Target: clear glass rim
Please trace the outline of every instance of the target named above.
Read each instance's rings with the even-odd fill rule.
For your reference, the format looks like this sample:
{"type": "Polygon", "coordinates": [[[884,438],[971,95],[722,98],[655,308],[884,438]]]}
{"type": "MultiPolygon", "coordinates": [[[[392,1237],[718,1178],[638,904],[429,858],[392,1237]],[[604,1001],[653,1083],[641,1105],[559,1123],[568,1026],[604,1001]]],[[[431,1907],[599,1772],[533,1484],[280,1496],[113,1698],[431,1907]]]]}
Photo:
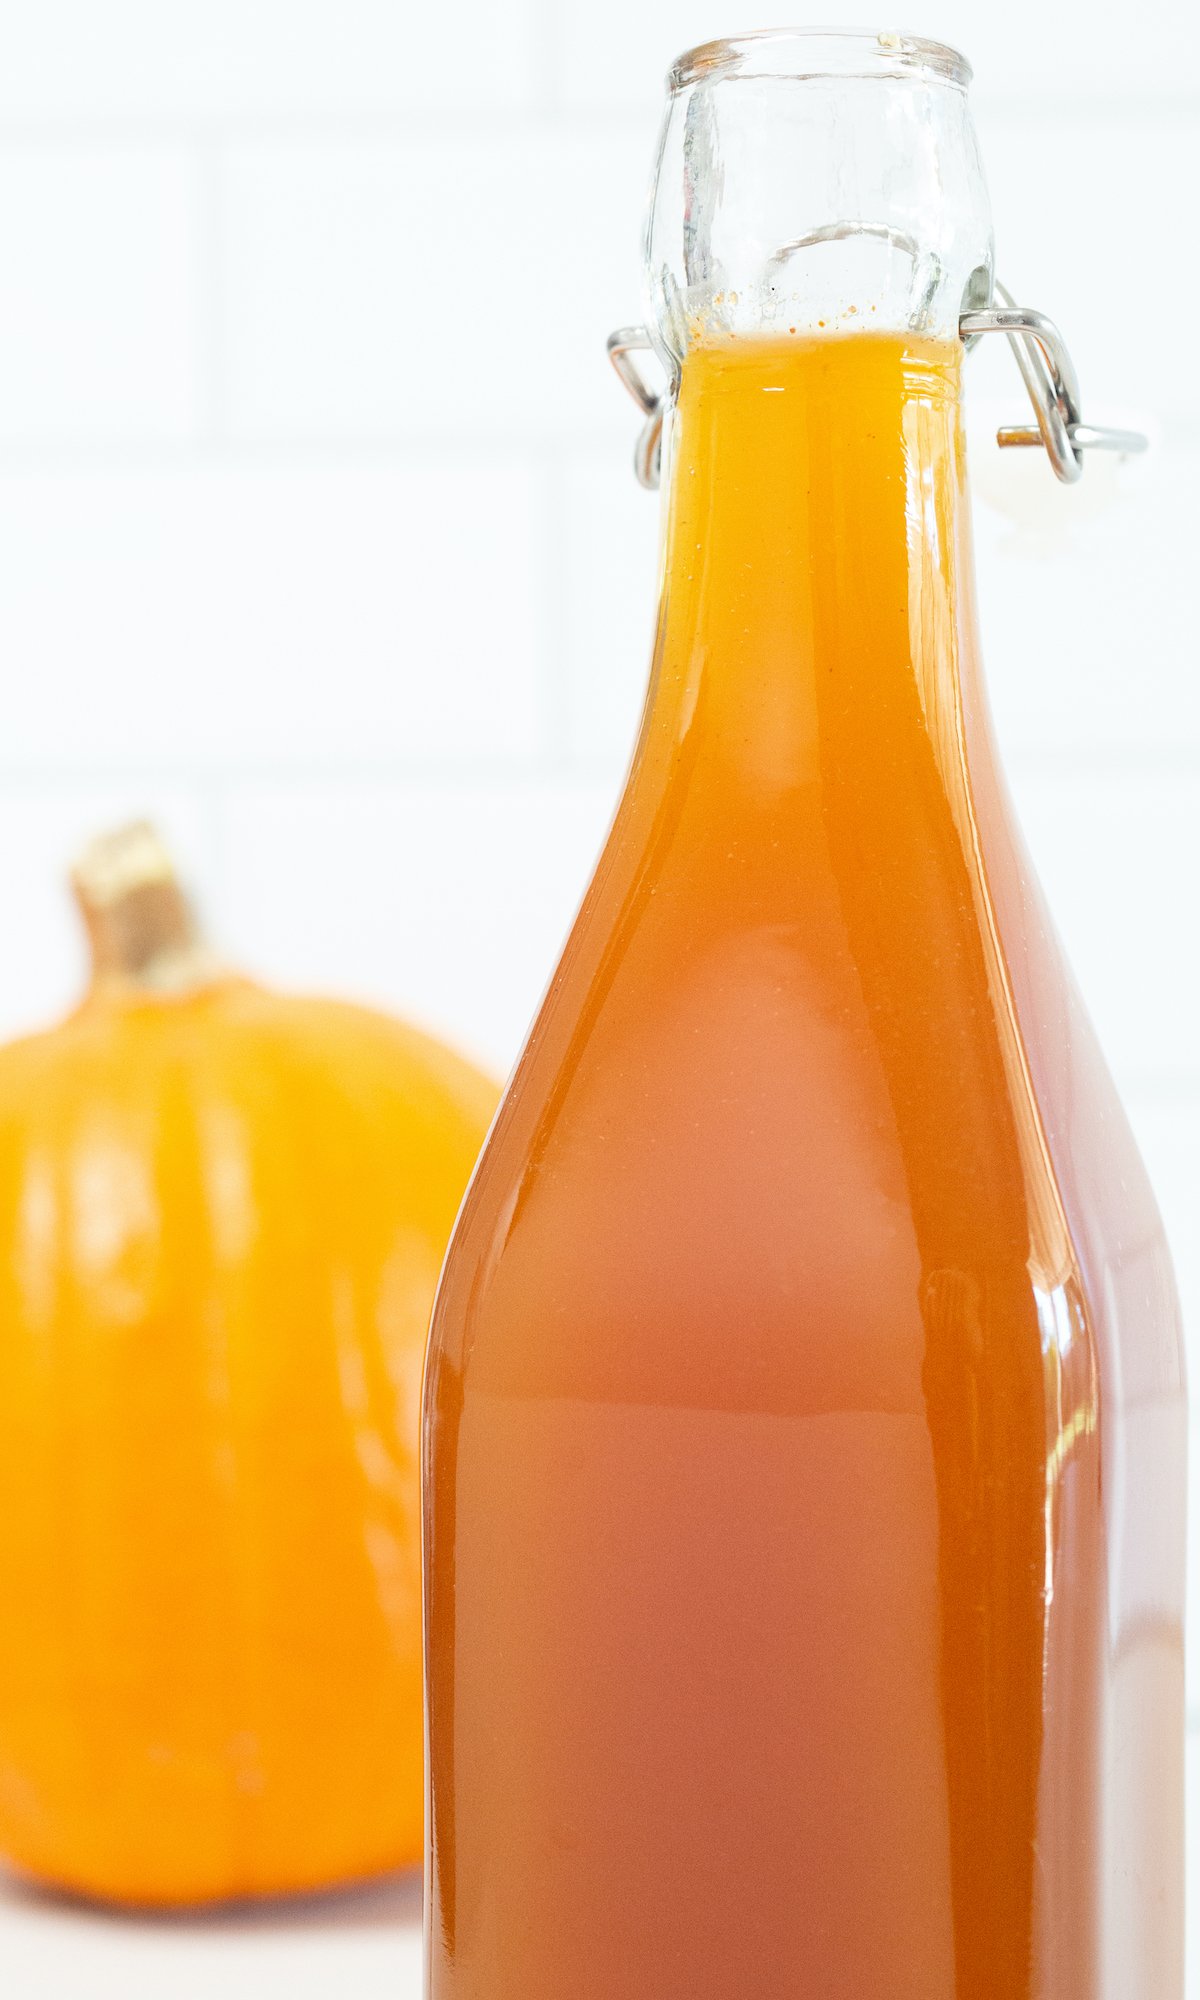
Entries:
{"type": "Polygon", "coordinates": [[[680,56],[668,74],[668,90],[673,93],[700,83],[725,79],[757,79],[774,77],[797,81],[833,77],[921,78],[966,88],[973,77],[970,63],[949,45],[900,30],[842,29],[815,26],[763,30],[699,45],[680,56]]]}

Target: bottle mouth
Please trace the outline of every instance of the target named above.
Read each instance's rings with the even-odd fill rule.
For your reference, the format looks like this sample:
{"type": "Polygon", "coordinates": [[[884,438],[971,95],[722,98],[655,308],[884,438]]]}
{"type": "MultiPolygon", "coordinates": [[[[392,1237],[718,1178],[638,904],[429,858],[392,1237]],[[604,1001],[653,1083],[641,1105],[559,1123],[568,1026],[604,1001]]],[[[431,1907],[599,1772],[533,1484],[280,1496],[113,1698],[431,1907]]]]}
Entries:
{"type": "Polygon", "coordinates": [[[778,78],[798,81],[834,77],[906,79],[919,78],[966,88],[973,77],[970,63],[958,52],[947,45],[898,30],[844,30],[817,27],[765,30],[703,44],[681,55],[668,74],[668,89],[672,94],[693,85],[717,80],[778,78]]]}

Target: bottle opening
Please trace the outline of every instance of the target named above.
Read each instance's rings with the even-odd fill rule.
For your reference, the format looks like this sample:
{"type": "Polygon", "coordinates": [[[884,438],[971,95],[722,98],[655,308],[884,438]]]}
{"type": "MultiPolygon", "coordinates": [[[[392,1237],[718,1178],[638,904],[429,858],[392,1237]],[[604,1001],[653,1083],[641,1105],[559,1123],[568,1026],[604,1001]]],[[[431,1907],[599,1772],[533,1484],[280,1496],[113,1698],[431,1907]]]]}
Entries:
{"type": "Polygon", "coordinates": [[[959,52],[945,44],[898,30],[844,30],[816,27],[765,30],[700,45],[681,56],[669,71],[668,88],[673,93],[702,82],[723,78],[761,79],[775,77],[796,81],[827,76],[913,78],[944,82],[965,90],[972,78],[971,66],[959,52]]]}
{"type": "Polygon", "coordinates": [[[963,310],[991,297],[992,246],[988,204],[966,87],[971,69],[952,48],[895,31],[876,33],[815,28],[774,30],[704,45],[681,59],[671,77],[647,241],[647,276],[656,348],[672,374],[699,340],[867,328],[956,341],[963,310]]]}

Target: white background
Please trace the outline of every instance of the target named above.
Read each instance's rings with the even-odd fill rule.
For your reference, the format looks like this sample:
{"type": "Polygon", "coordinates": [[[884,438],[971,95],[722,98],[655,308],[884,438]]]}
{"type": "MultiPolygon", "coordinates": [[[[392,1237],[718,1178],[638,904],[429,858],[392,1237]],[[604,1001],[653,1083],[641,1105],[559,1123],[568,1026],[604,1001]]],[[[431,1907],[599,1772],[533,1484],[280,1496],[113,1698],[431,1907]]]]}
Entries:
{"type": "MultiPolygon", "coordinates": [[[[640,312],[638,236],[666,64],[689,43],[758,24],[708,0],[462,0],[453,9],[403,0],[0,0],[0,1035],[43,1024],[78,991],[82,959],[61,876],[81,839],[135,810],[161,819],[225,949],[270,980],[342,990],[422,1016],[503,1071],[543,985],[614,801],[647,667],[657,511],[628,470],[636,418],[603,361],[604,334],[640,312]]],[[[1195,875],[1200,839],[1200,700],[1196,632],[1200,289],[1192,209],[1200,175],[1197,86],[1184,6],[932,0],[907,26],[954,41],[971,56],[1005,283],[1064,325],[1093,420],[1141,422],[1156,444],[1141,464],[1094,466],[1075,492],[1056,487],[1040,456],[995,453],[988,425],[1023,413],[1009,356],[980,349],[971,362],[981,608],[994,703],[1025,825],[1146,1151],[1172,1235],[1191,1322],[1200,1327],[1200,1019],[1195,875]]],[[[298,1912],[136,1925],[0,1892],[0,1986],[17,2000],[184,2000],[213,1993],[394,1999],[417,1992],[416,1894],[408,1883],[298,1912]]],[[[822,0],[825,21],[856,22],[856,11],[822,0]]]]}

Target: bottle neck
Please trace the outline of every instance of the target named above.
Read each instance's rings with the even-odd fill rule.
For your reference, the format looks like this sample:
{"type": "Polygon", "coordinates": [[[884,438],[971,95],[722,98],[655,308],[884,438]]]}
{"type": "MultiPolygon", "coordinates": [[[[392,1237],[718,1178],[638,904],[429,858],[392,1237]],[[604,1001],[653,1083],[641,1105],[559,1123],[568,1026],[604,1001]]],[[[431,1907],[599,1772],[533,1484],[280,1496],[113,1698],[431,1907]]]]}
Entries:
{"type": "MultiPolygon", "coordinates": [[[[960,1151],[939,1155],[950,1182],[970,1153],[959,1086],[964,1075],[991,1074],[1019,1129],[1007,1138],[1022,1204],[1014,1229],[1031,1229],[1031,1267],[1057,1285],[1071,1258],[1028,1073],[992,892],[995,865],[1010,883],[1021,870],[978,677],[960,393],[962,344],[887,333],[738,340],[694,348],[684,367],[671,437],[664,582],[654,674],[638,754],[613,841],[632,861],[628,909],[655,899],[657,936],[677,982],[686,963],[721,996],[748,980],[769,1019],[788,989],[821,996],[813,1011],[865,1009],[894,1100],[945,1106],[945,1130],[958,1119],[960,1151]]],[[[935,1261],[953,1271],[957,1257],[943,1246],[935,1261]]]]}
{"type": "Polygon", "coordinates": [[[901,769],[933,779],[937,768],[961,759],[963,681],[973,679],[974,648],[960,413],[961,344],[868,333],[723,341],[694,349],[683,368],[670,446],[663,609],[645,745],[685,747],[697,781],[718,785],[732,810],[839,783],[849,765],[883,761],[895,810],[901,806],[901,769]]]}
{"type": "Polygon", "coordinates": [[[966,90],[970,69],[952,50],[902,35],[818,30],[771,31],[695,51],[675,68],[660,144],[646,238],[646,276],[652,332],[664,361],[674,370],[696,346],[722,337],[780,336],[867,323],[928,339],[954,340],[962,312],[989,304],[992,287],[992,237],[987,193],[966,90]]]}

